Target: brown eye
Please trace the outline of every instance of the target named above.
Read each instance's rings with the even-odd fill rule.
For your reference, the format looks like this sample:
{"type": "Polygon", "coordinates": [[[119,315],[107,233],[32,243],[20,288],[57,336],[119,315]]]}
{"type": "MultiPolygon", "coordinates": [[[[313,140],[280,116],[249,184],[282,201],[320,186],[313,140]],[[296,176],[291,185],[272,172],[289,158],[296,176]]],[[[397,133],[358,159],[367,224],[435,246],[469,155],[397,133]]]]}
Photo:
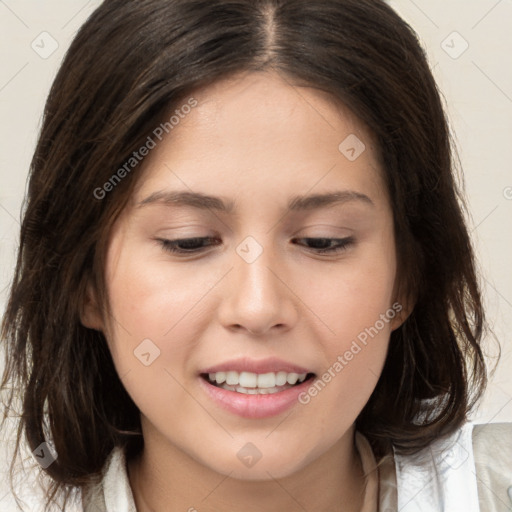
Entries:
{"type": "Polygon", "coordinates": [[[355,242],[354,237],[349,237],[341,239],[333,238],[309,238],[305,238],[293,239],[296,240],[300,240],[305,241],[309,248],[313,250],[318,253],[336,253],[345,250],[355,242]]]}
{"type": "Polygon", "coordinates": [[[210,237],[193,237],[195,238],[179,239],[170,240],[164,239],[158,239],[162,247],[167,251],[172,253],[187,254],[199,253],[201,250],[215,244],[209,243],[205,244],[205,242],[215,242],[217,239],[210,237]]]}

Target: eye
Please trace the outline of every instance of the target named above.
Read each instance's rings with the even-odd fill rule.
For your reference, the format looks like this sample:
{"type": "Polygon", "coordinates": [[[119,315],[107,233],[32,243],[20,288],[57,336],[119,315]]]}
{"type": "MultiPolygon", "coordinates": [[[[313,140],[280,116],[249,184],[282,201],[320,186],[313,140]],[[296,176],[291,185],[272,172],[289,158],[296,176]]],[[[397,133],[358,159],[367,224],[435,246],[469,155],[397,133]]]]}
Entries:
{"type": "Polygon", "coordinates": [[[185,254],[192,254],[197,253],[214,244],[209,242],[217,242],[217,239],[210,237],[193,237],[195,238],[179,239],[170,240],[164,239],[157,239],[157,240],[165,250],[172,253],[185,254]],[[205,242],[208,242],[206,245],[205,242]]]}
{"type": "MultiPolygon", "coordinates": [[[[195,238],[177,239],[172,240],[164,239],[157,239],[163,249],[171,253],[178,254],[191,254],[198,253],[211,246],[216,245],[221,241],[212,237],[193,237],[195,238]]],[[[305,238],[297,238],[292,240],[304,241],[308,246],[308,248],[319,254],[332,253],[339,253],[351,246],[355,241],[353,237],[349,237],[341,239],[333,238],[316,238],[309,237],[305,238]]]]}
{"type": "Polygon", "coordinates": [[[313,251],[321,254],[326,253],[336,253],[341,252],[345,250],[349,247],[354,244],[355,241],[353,237],[349,237],[341,239],[335,238],[314,238],[308,237],[306,238],[299,238],[293,240],[298,240],[305,241],[313,251]]]}

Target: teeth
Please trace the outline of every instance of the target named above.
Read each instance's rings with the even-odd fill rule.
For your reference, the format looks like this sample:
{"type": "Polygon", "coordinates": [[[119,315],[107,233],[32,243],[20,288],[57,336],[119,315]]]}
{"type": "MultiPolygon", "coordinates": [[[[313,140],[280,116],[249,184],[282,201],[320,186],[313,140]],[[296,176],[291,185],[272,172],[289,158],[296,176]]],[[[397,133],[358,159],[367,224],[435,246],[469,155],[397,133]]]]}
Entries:
{"type": "Polygon", "coordinates": [[[300,376],[296,373],[291,373],[287,375],[287,381],[290,385],[294,385],[297,381],[299,377],[300,376]]]}
{"type": "Polygon", "coordinates": [[[276,375],[276,385],[278,386],[282,386],[286,384],[287,380],[287,373],[285,372],[278,372],[276,375]]]}
{"type": "Polygon", "coordinates": [[[263,374],[258,374],[250,372],[244,372],[229,371],[225,372],[208,373],[210,382],[220,384],[222,388],[249,394],[259,394],[274,393],[279,391],[279,387],[303,382],[306,378],[307,374],[288,373],[283,371],[277,372],[271,372],[263,374]],[[265,393],[260,392],[265,390],[265,393]]]}
{"type": "Polygon", "coordinates": [[[276,377],[275,373],[267,373],[265,374],[259,374],[257,378],[258,387],[261,388],[274,388],[276,384],[276,377]]]}
{"type": "Polygon", "coordinates": [[[277,387],[267,388],[266,389],[252,388],[252,389],[239,386],[238,385],[235,389],[236,392],[247,394],[269,394],[276,393],[280,391],[277,387]]]}
{"type": "Polygon", "coordinates": [[[257,387],[259,378],[256,374],[247,372],[243,372],[241,373],[240,373],[238,381],[239,381],[239,385],[245,388],[253,388],[257,387]]]}
{"type": "Polygon", "coordinates": [[[219,384],[221,384],[226,381],[226,373],[224,372],[218,372],[216,373],[209,373],[209,377],[210,381],[215,382],[215,381],[219,384]]]}
{"type": "Polygon", "coordinates": [[[233,386],[239,384],[239,376],[238,372],[231,371],[227,371],[229,372],[226,372],[226,384],[233,386]]]}

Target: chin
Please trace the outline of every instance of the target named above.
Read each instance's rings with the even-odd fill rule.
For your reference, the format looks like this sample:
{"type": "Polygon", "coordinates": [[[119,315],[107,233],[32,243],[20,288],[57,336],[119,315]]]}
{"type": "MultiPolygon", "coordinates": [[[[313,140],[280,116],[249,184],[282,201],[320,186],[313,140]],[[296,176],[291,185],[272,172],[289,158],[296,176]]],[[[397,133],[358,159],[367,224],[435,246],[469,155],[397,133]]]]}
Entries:
{"type": "Polygon", "coordinates": [[[307,458],[303,449],[292,445],[287,450],[282,446],[273,446],[269,444],[257,451],[256,447],[245,442],[242,449],[238,448],[238,442],[236,450],[227,449],[217,454],[212,453],[211,457],[218,457],[214,463],[211,458],[207,460],[197,459],[199,463],[208,467],[213,471],[231,478],[244,481],[265,481],[289,477],[302,469],[315,457],[312,453],[307,458]],[[231,450],[232,456],[226,456],[231,450]]]}

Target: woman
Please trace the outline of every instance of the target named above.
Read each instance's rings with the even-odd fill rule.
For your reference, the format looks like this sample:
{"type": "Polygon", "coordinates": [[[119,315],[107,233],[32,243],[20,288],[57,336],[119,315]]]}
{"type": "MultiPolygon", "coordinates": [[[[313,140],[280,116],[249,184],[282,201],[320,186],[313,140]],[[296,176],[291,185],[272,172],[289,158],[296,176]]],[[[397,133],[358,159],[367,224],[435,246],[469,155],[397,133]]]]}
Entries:
{"type": "Polygon", "coordinates": [[[17,441],[25,434],[34,456],[51,480],[46,506],[61,494],[68,505],[87,510],[313,510],[317,511],[434,510],[498,510],[506,497],[512,447],[509,425],[474,427],[466,419],[485,387],[486,373],[480,343],[486,328],[472,249],[457,196],[447,124],[434,80],[414,32],[383,1],[323,0],[314,2],[283,0],[231,1],[105,1],[86,22],[73,42],[50,92],[40,139],[33,159],[16,272],[3,327],[8,353],[4,385],[12,379],[24,403],[17,441]],[[503,469],[503,482],[493,475],[503,469]],[[489,461],[488,446],[496,452],[489,461]]]}

